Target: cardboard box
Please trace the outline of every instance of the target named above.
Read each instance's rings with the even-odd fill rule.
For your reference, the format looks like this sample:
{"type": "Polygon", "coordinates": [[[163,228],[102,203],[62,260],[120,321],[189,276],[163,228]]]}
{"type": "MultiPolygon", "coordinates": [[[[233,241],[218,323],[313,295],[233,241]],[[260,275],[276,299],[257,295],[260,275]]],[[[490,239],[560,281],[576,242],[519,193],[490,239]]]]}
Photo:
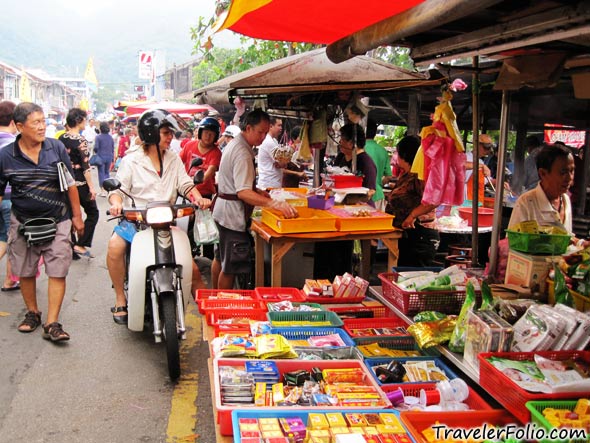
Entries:
{"type": "Polygon", "coordinates": [[[554,256],[542,256],[526,254],[512,250],[509,251],[504,284],[513,284],[529,288],[541,292],[545,292],[546,280],[553,263],[554,256]]]}

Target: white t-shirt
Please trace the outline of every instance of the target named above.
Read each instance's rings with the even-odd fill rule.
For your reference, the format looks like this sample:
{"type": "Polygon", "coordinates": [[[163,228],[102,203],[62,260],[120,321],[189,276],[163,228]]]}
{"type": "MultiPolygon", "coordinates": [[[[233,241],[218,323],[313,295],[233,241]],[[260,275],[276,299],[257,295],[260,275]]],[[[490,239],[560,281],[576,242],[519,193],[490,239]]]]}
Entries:
{"type": "Polygon", "coordinates": [[[275,165],[276,163],[272,155],[272,151],[278,146],[278,142],[269,135],[271,134],[267,134],[266,138],[260,146],[258,152],[258,180],[257,187],[264,190],[268,188],[280,188],[282,184],[283,170],[275,165]]]}
{"type": "Polygon", "coordinates": [[[509,228],[517,224],[525,221],[536,220],[539,225],[553,225],[562,226],[568,233],[572,233],[572,210],[570,200],[568,194],[562,194],[565,216],[564,224],[561,223],[559,213],[553,208],[540,184],[534,188],[521,195],[516,202],[511,215],[509,223],[509,228]]]}

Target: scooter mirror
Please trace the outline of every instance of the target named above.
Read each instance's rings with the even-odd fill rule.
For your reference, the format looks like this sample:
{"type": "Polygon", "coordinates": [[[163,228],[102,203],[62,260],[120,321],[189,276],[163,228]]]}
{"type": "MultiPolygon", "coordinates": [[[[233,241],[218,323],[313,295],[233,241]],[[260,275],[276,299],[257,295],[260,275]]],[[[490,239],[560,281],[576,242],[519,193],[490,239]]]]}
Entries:
{"type": "Polygon", "coordinates": [[[204,179],[204,171],[202,170],[198,170],[193,177],[193,180],[194,184],[199,184],[203,183],[204,179]]]}
{"type": "Polygon", "coordinates": [[[109,178],[105,180],[104,179],[103,185],[102,185],[105,190],[109,192],[113,191],[120,188],[121,186],[121,182],[115,178],[109,178]]]}
{"type": "Polygon", "coordinates": [[[204,160],[200,157],[196,157],[191,161],[190,166],[192,168],[197,167],[202,165],[203,161],[204,160]]]}

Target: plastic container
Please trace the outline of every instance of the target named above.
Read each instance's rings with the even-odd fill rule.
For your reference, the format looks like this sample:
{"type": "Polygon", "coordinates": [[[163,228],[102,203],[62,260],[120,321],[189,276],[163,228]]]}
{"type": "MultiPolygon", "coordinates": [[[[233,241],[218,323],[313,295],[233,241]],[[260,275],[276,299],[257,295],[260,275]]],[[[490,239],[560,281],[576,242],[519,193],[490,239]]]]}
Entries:
{"type": "Polygon", "coordinates": [[[235,335],[249,336],[251,333],[250,323],[218,323],[217,320],[215,325],[214,323],[214,329],[215,337],[222,335],[230,334],[235,335]]]}
{"type": "MultiPolygon", "coordinates": [[[[301,307],[306,306],[314,310],[319,311],[324,310],[320,304],[308,302],[291,302],[291,304],[294,309],[291,311],[278,311],[275,307],[283,302],[271,302],[266,304],[268,312],[290,312],[299,311],[301,307]]],[[[304,312],[309,312],[307,311],[301,311],[304,312]]]]}
{"type": "MultiPolygon", "coordinates": [[[[330,328],[332,327],[320,328],[311,327],[305,328],[290,328],[288,327],[278,328],[272,327],[270,334],[280,334],[288,340],[296,340],[298,341],[307,340],[311,337],[316,336],[321,336],[335,334],[339,336],[345,344],[346,347],[354,347],[355,343],[351,337],[341,328],[330,328]]],[[[308,347],[315,348],[309,344],[308,347]]],[[[296,347],[302,347],[304,346],[298,345],[296,347]]]]}
{"type": "Polygon", "coordinates": [[[336,224],[336,217],[325,211],[302,207],[296,208],[299,214],[298,218],[286,219],[279,213],[263,207],[261,217],[261,221],[275,231],[282,234],[293,233],[318,232],[324,232],[337,231],[336,224]]]}
{"type": "Polygon", "coordinates": [[[378,211],[368,205],[362,206],[355,205],[353,206],[338,206],[331,209],[327,212],[337,217],[336,224],[337,231],[362,231],[385,230],[393,230],[393,222],[394,216],[378,211]],[[355,216],[354,214],[361,209],[371,212],[369,216],[355,216]]]}
{"type": "MultiPolygon", "coordinates": [[[[482,207],[478,207],[478,226],[483,227],[489,227],[493,225],[493,220],[494,210],[490,208],[482,207]]],[[[459,207],[458,210],[459,216],[463,219],[467,221],[468,226],[472,226],[472,219],[473,207],[459,207]]]]}
{"type": "MultiPolygon", "coordinates": [[[[449,428],[457,428],[468,429],[481,427],[486,423],[494,427],[503,427],[512,424],[517,424],[517,420],[504,410],[483,410],[479,411],[451,412],[426,412],[422,411],[410,412],[404,411],[399,414],[403,424],[411,435],[416,443],[431,443],[423,436],[423,431],[427,430],[436,424],[445,425],[449,428]]],[[[437,440],[442,442],[442,436],[437,440]]]]}
{"type": "Polygon", "coordinates": [[[305,300],[311,302],[322,304],[333,304],[358,303],[362,302],[365,298],[364,294],[360,296],[356,297],[350,297],[316,296],[311,296],[304,293],[305,300]]]}
{"type": "Polygon", "coordinates": [[[374,343],[382,344],[387,342],[391,344],[390,349],[411,350],[416,349],[416,343],[414,338],[408,332],[404,335],[390,335],[386,334],[376,335],[359,335],[360,330],[375,329],[394,329],[400,327],[406,328],[408,326],[404,320],[398,317],[385,317],[387,318],[351,319],[344,319],[344,329],[352,338],[356,344],[363,345],[374,343]]]}
{"type": "Polygon", "coordinates": [[[329,311],[318,311],[304,312],[293,311],[289,312],[268,312],[267,317],[273,327],[294,327],[298,328],[303,327],[323,327],[332,326],[339,327],[343,326],[343,322],[336,313],[329,311]]]}
{"type": "MultiPolygon", "coordinates": [[[[383,383],[378,379],[375,371],[376,367],[387,364],[394,360],[400,363],[424,361],[433,361],[438,368],[442,370],[449,380],[457,378],[457,375],[443,363],[441,359],[428,356],[422,357],[400,358],[390,358],[392,357],[384,358],[381,357],[377,358],[366,358],[365,363],[371,374],[379,386],[384,386],[394,384],[401,384],[399,383],[383,383]]],[[[418,382],[407,382],[402,384],[409,384],[426,383],[429,381],[422,381],[418,382]]]]}
{"type": "Polygon", "coordinates": [[[242,318],[247,319],[261,321],[267,321],[267,311],[264,309],[254,309],[250,308],[246,309],[239,309],[215,309],[205,312],[206,320],[207,324],[211,326],[216,326],[221,322],[229,320],[242,318]]]}
{"type": "Polygon", "coordinates": [[[382,284],[382,293],[385,298],[390,301],[405,314],[415,314],[421,311],[430,310],[438,311],[448,314],[458,314],[462,306],[466,296],[466,291],[405,291],[400,287],[394,284],[397,281],[398,275],[397,271],[390,273],[382,273],[378,274],[382,284]]]}
{"type": "Polygon", "coordinates": [[[586,364],[590,364],[590,351],[540,351],[536,352],[516,352],[494,353],[482,353],[478,354],[479,366],[479,378],[480,386],[490,394],[519,420],[523,423],[528,423],[530,419],[530,413],[526,406],[527,401],[542,401],[590,397],[590,392],[542,393],[529,392],[520,387],[511,379],[492,365],[487,359],[492,356],[506,358],[519,361],[526,360],[534,360],[534,355],[538,355],[552,360],[561,361],[574,358],[583,360],[586,364]]]}
{"type": "Polygon", "coordinates": [[[374,318],[395,317],[394,312],[385,305],[375,306],[332,306],[328,305],[324,309],[337,313],[341,319],[366,318],[374,318]]]}
{"type": "Polygon", "coordinates": [[[510,249],[530,254],[547,255],[560,255],[565,253],[572,237],[568,235],[544,234],[535,234],[518,232],[507,229],[506,232],[510,249]]]}
{"type": "MultiPolygon", "coordinates": [[[[387,384],[381,385],[381,388],[386,394],[400,388],[404,396],[411,396],[419,398],[422,390],[428,391],[435,390],[442,382],[437,383],[413,383],[391,384],[387,384]]],[[[466,385],[467,393],[467,397],[462,401],[472,410],[490,410],[493,408],[472,389],[466,385]]],[[[451,381],[460,380],[462,379],[454,379],[451,381]]]]}
{"type": "MultiPolygon", "coordinates": [[[[242,443],[242,439],[239,430],[239,420],[242,418],[247,419],[276,418],[297,417],[307,424],[309,415],[311,413],[327,413],[334,412],[334,410],[322,409],[317,409],[311,410],[298,408],[294,410],[280,410],[275,412],[266,410],[264,411],[259,411],[260,407],[255,410],[236,409],[232,412],[231,417],[233,425],[233,439],[234,443],[242,443]]],[[[389,409],[372,410],[368,411],[365,409],[346,409],[345,413],[388,413],[393,414],[399,417],[399,415],[396,411],[389,409]]]]}
{"type": "Polygon", "coordinates": [[[348,175],[331,175],[330,178],[333,183],[333,187],[338,189],[343,188],[349,188],[360,187],[362,186],[363,178],[362,176],[348,175]]]}
{"type": "Polygon", "coordinates": [[[236,297],[236,299],[252,300],[256,300],[257,298],[254,290],[238,290],[230,289],[232,290],[209,289],[200,289],[196,291],[195,298],[195,302],[197,303],[199,311],[202,315],[204,312],[202,309],[202,301],[207,299],[232,300],[229,296],[231,295],[236,297]],[[226,298],[217,298],[224,296],[225,293],[228,297],[226,298]]]}
{"type": "Polygon", "coordinates": [[[335,202],[335,198],[333,196],[326,199],[324,196],[313,195],[307,197],[307,205],[309,208],[325,210],[329,209],[334,206],[335,202]]]}
{"type": "MultiPolygon", "coordinates": [[[[585,312],[590,310],[590,297],[585,296],[571,289],[569,291],[573,298],[575,307],[579,312],[585,312]]],[[[555,304],[555,284],[553,280],[547,280],[548,296],[548,304],[555,304]]]]}
{"type": "Polygon", "coordinates": [[[300,302],[305,300],[304,293],[299,289],[292,287],[258,287],[254,290],[259,300],[266,302],[274,302],[285,301],[300,302]]]}
{"type": "MultiPolygon", "coordinates": [[[[563,401],[531,401],[526,403],[526,408],[530,411],[531,417],[530,421],[549,431],[555,427],[543,416],[543,409],[550,408],[561,410],[568,410],[572,412],[577,403],[577,400],[565,400],[563,401]]],[[[543,439],[538,442],[541,443],[569,443],[570,441],[575,442],[587,442],[587,440],[580,439],[572,440],[555,440],[543,439]]]]}
{"type": "MultiPolygon", "coordinates": [[[[246,359],[213,359],[213,374],[214,390],[213,394],[217,413],[217,420],[221,435],[232,435],[233,431],[232,424],[232,411],[237,410],[248,410],[252,412],[267,413],[273,416],[283,412],[313,412],[323,410],[331,412],[342,412],[353,411],[360,408],[349,408],[341,406],[325,407],[319,407],[309,406],[304,409],[300,408],[274,406],[270,407],[257,407],[253,405],[241,406],[222,405],[219,378],[219,368],[225,366],[243,367],[246,359]]],[[[380,406],[361,408],[370,413],[380,409],[391,408],[391,403],[383,392],[378,386],[361,360],[329,360],[323,361],[311,360],[273,360],[276,364],[280,374],[302,369],[309,371],[316,366],[322,369],[360,368],[365,374],[365,383],[375,388],[380,397],[380,406]]]]}

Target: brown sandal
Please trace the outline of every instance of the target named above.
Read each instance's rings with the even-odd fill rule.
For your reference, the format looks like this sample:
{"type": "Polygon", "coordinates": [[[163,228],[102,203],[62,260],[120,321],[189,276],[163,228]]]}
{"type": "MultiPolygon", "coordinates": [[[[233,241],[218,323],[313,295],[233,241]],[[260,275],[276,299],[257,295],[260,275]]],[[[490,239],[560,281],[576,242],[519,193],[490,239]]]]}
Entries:
{"type": "Polygon", "coordinates": [[[64,331],[61,324],[57,322],[54,322],[43,326],[44,331],[43,334],[43,338],[49,340],[53,342],[66,341],[70,339],[70,337],[68,333],[64,331]]]}
{"type": "Polygon", "coordinates": [[[41,312],[28,311],[25,315],[24,319],[17,328],[19,332],[28,333],[32,332],[38,328],[41,324],[41,312]]]}

